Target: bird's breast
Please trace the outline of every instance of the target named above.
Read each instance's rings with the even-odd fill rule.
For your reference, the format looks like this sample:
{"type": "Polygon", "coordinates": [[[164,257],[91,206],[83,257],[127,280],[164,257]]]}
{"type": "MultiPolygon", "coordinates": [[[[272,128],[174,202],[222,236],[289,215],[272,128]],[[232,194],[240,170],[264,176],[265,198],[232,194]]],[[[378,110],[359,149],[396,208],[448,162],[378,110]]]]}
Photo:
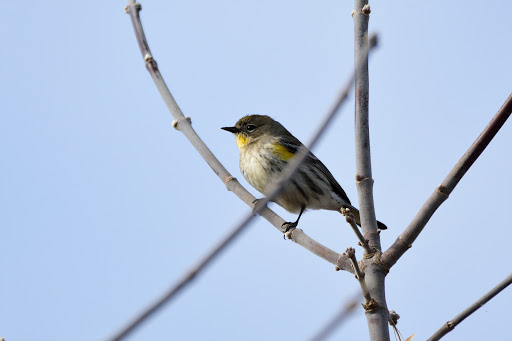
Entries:
{"type": "Polygon", "coordinates": [[[269,183],[277,179],[282,170],[287,163],[286,158],[276,153],[275,149],[272,144],[267,144],[265,145],[260,145],[248,146],[244,148],[240,148],[240,170],[247,181],[256,189],[266,196],[265,189],[269,184],[269,183]]]}

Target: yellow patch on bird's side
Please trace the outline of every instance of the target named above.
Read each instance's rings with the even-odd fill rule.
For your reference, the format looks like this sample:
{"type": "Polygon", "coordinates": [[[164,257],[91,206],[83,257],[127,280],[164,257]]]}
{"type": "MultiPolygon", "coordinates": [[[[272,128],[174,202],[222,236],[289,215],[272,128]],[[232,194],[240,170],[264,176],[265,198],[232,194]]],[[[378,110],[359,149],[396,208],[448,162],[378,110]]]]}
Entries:
{"type": "Polygon", "coordinates": [[[247,143],[247,137],[242,135],[243,134],[236,134],[236,142],[238,147],[241,148],[247,143]]]}
{"type": "Polygon", "coordinates": [[[285,147],[279,144],[273,144],[272,147],[272,151],[279,156],[281,160],[288,160],[294,156],[295,154],[291,152],[285,147]]]}

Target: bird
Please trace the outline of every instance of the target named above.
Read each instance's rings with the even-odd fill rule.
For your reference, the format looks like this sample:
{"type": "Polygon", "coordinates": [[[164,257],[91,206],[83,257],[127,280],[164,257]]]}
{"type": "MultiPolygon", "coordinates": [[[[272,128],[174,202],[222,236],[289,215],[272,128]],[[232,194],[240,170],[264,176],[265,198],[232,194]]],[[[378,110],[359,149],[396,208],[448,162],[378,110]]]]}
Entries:
{"type": "MultiPolygon", "coordinates": [[[[235,135],[240,154],[240,160],[239,164],[241,172],[250,185],[267,197],[273,186],[278,180],[285,167],[304,145],[278,122],[267,115],[247,115],[238,120],[234,126],[220,128],[235,135]]],[[[273,201],[290,213],[299,214],[296,222],[286,222],[286,231],[296,228],[303,213],[308,209],[316,210],[320,209],[337,211],[341,212],[342,208],[350,210],[357,225],[361,226],[359,210],[352,205],[346,193],[327,168],[313,153],[306,148],[307,154],[305,159],[295,174],[273,201]]],[[[386,225],[377,220],[378,228],[382,230],[387,229],[386,225]]]]}

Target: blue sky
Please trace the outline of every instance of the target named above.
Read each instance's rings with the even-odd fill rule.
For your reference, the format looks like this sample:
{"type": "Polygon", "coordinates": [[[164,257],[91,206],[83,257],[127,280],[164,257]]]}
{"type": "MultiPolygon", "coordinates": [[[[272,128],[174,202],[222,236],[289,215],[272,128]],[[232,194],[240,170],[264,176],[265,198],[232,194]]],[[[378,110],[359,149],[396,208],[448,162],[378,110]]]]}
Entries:
{"type": "MultiPolygon", "coordinates": [[[[172,129],[172,119],[144,67],[123,2],[90,3],[61,1],[51,3],[10,1],[3,4],[0,23],[4,47],[0,64],[0,93],[3,109],[0,118],[0,235],[1,245],[0,336],[10,340],[100,340],[110,335],[169,286],[250,210],[224,187],[179,131],[172,129]]],[[[380,34],[380,46],[370,59],[370,95],[372,160],[377,217],[390,228],[382,234],[383,248],[389,247],[503,103],[512,90],[510,3],[501,1],[471,2],[432,1],[417,3],[399,1],[371,3],[370,31],[380,34]]],[[[232,174],[253,192],[238,170],[238,153],[233,136],[219,128],[234,124],[243,114],[270,114],[306,143],[353,68],[353,2],[263,1],[254,2],[193,0],[189,1],[143,1],[142,21],[153,53],[172,92],[184,113],[191,117],[195,129],[232,174]]],[[[333,271],[332,266],[291,242],[258,216],[241,238],[173,302],[131,336],[129,340],[305,340],[316,332],[360,287],[352,275],[333,271]]],[[[508,122],[428,224],[410,251],[400,260],[387,277],[387,304],[400,315],[399,330],[422,340],[509,274],[510,212],[512,124],[508,122]]],[[[314,150],[342,185],[353,202],[357,202],[354,174],[353,96],[314,150]]],[[[506,335],[511,299],[510,288],[456,328],[445,340],[501,339],[506,335]]],[[[302,216],[300,227],[313,238],[340,252],[358,242],[343,218],[335,212],[311,211],[302,216]]],[[[331,339],[367,340],[366,320],[361,308],[331,339]]],[[[296,217],[273,205],[278,214],[291,221],[296,217]]]]}

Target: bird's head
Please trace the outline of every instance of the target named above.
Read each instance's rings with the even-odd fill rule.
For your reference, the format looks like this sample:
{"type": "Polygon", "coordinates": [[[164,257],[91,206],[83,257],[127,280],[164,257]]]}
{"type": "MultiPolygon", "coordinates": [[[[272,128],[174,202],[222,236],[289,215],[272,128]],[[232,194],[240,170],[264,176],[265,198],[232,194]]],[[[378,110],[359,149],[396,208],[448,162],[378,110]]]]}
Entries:
{"type": "Polygon", "coordinates": [[[250,115],[242,117],[233,127],[226,127],[220,128],[236,135],[236,142],[239,148],[240,149],[250,144],[258,141],[262,137],[272,133],[276,130],[276,126],[283,127],[278,122],[274,121],[271,117],[263,115],[250,115]]]}

